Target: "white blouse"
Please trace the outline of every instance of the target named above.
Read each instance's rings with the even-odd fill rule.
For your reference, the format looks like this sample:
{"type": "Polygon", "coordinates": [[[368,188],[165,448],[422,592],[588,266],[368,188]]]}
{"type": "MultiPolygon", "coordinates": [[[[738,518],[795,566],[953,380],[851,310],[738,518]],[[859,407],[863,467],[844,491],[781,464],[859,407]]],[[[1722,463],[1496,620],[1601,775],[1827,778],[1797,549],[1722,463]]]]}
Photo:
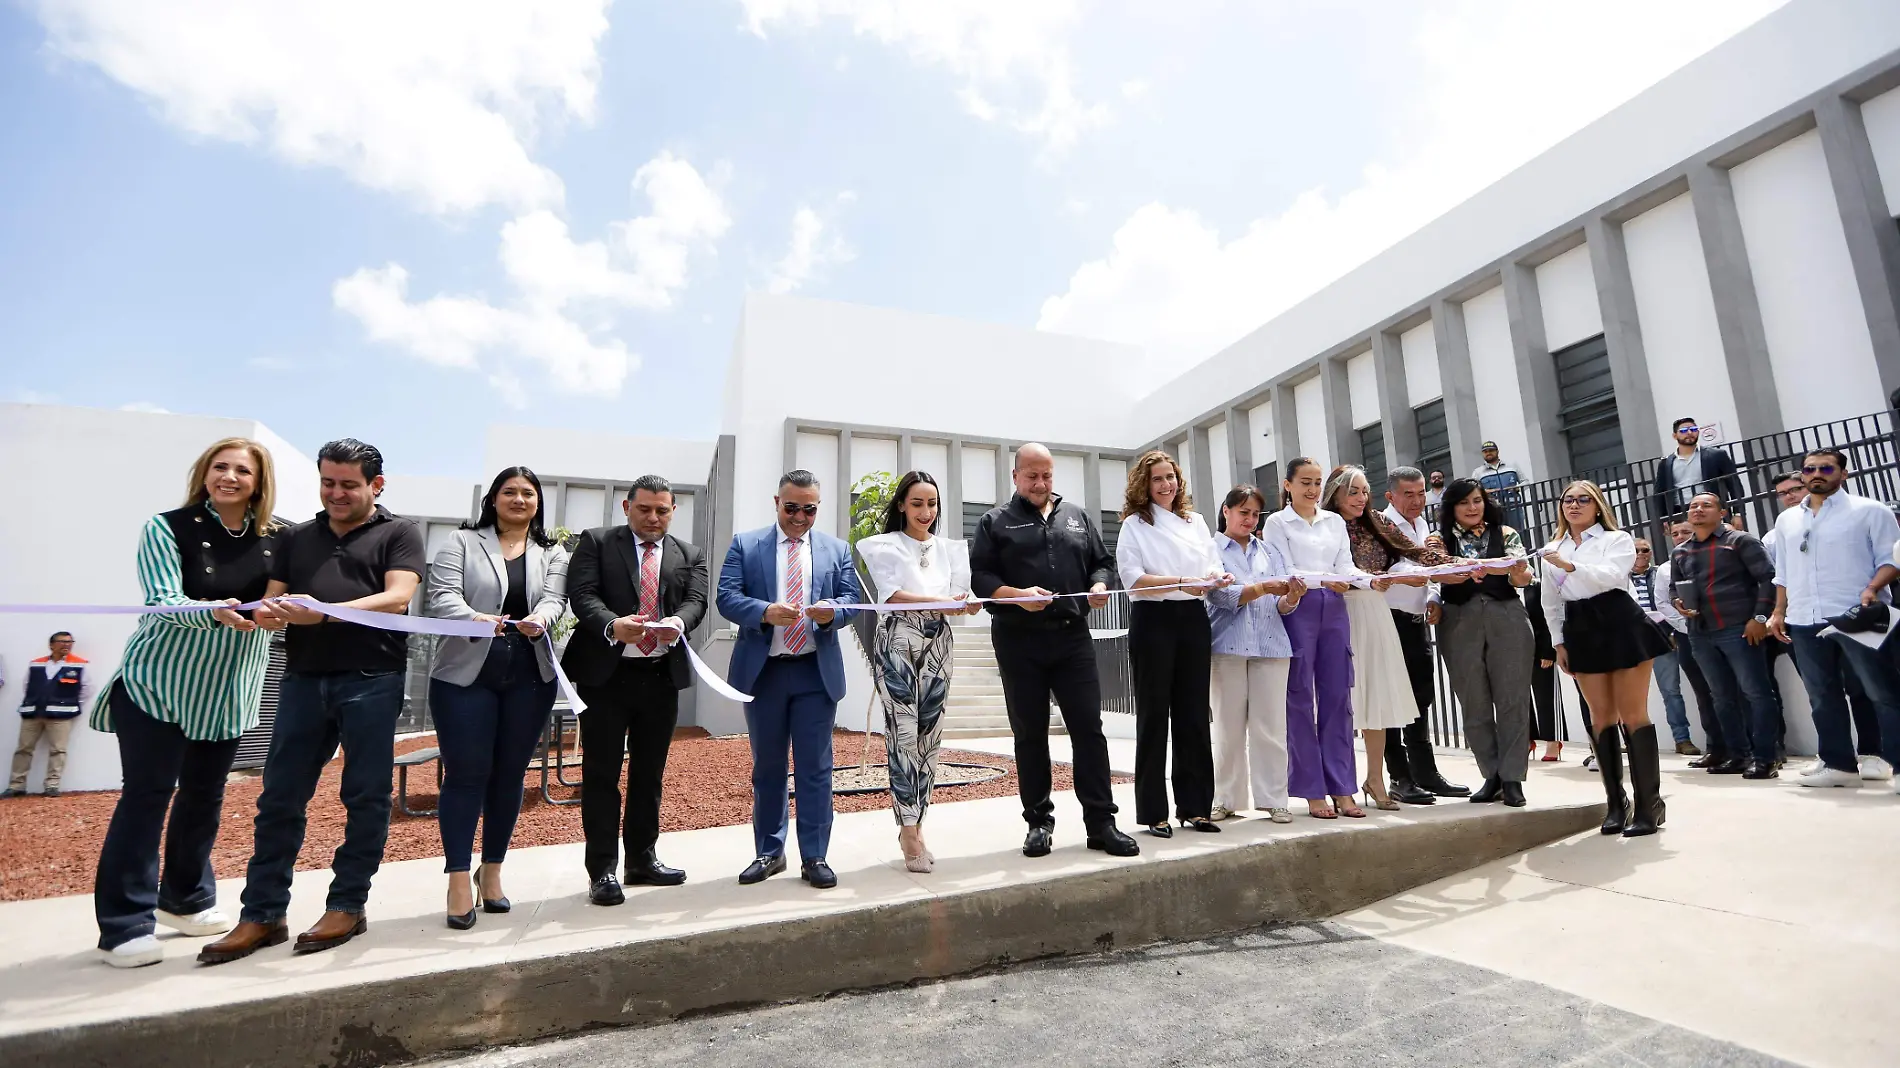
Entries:
{"type": "MultiPolygon", "coordinates": [[[[1160,577],[1177,577],[1188,580],[1220,576],[1224,570],[1205,522],[1198,513],[1189,512],[1185,520],[1171,511],[1150,504],[1148,512],[1155,522],[1146,522],[1137,516],[1131,516],[1121,525],[1115,552],[1117,571],[1123,587],[1132,591],[1136,582],[1145,575],[1160,577]]],[[[1133,592],[1132,597],[1137,600],[1198,600],[1198,596],[1188,591],[1176,589],[1154,592],[1133,592]]]]}
{"type": "Polygon", "coordinates": [[[919,542],[902,530],[864,538],[855,544],[876,587],[881,602],[887,601],[898,590],[948,600],[958,599],[971,591],[971,569],[964,541],[931,536],[928,541],[919,542]]]}
{"type": "Polygon", "coordinates": [[[1342,516],[1327,509],[1319,509],[1310,523],[1289,506],[1262,519],[1259,536],[1279,553],[1295,573],[1347,575],[1362,577],[1355,584],[1368,585],[1372,576],[1355,565],[1352,555],[1349,531],[1342,516]]]}
{"type": "Polygon", "coordinates": [[[1581,545],[1566,536],[1551,544],[1550,555],[1571,562],[1576,570],[1567,572],[1550,564],[1547,557],[1542,566],[1545,592],[1541,599],[1546,622],[1555,644],[1561,644],[1565,602],[1578,601],[1619,589],[1635,599],[1630,575],[1636,556],[1633,537],[1625,531],[1607,531],[1598,524],[1583,532],[1581,545]]]}

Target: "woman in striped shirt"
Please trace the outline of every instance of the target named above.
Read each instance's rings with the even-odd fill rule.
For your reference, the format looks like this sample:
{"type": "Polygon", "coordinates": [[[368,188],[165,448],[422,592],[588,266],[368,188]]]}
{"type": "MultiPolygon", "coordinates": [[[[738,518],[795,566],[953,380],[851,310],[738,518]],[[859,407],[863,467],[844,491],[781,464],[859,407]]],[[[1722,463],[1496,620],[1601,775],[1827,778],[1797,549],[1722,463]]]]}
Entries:
{"type": "Polygon", "coordinates": [[[225,782],[243,732],[257,724],[271,636],[231,606],[260,599],[267,585],[277,525],[272,518],[274,483],[271,455],[263,445],[245,438],[226,438],[206,449],[193,466],[184,507],[155,516],[145,525],[136,559],[146,605],[203,606],[207,611],[141,616],[116,673],[103,688],[89,720],[93,729],[118,735],[124,786],[102,846],[94,890],[100,949],[108,963],[125,968],[157,963],[163,956],[155,922],[195,937],[224,933],[232,924],[218,908],[210,856],[218,831],[225,782]],[[161,878],[161,831],[165,837],[161,878]]]}

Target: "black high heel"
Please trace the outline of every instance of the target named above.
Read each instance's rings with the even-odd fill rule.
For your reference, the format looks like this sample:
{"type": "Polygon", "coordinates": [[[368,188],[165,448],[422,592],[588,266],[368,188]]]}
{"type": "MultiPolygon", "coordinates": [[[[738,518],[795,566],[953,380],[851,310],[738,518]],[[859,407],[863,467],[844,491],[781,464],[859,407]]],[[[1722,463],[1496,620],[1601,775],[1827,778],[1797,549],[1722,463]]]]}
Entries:
{"type": "MultiPolygon", "coordinates": [[[[505,896],[495,899],[481,898],[482,910],[492,914],[504,914],[510,912],[512,907],[509,898],[505,896]]],[[[482,866],[477,866],[472,876],[475,893],[479,897],[481,893],[481,882],[482,866]]]]}
{"type": "Polygon", "coordinates": [[[476,909],[472,908],[465,913],[460,915],[449,914],[446,918],[446,923],[449,928],[455,930],[467,930],[473,928],[476,924],[478,916],[476,909]]]}
{"type": "Polygon", "coordinates": [[[1203,817],[1185,818],[1180,821],[1183,828],[1190,828],[1198,832],[1209,833],[1220,833],[1224,829],[1210,819],[1203,817]]]}
{"type": "Polygon", "coordinates": [[[1173,829],[1167,822],[1160,823],[1151,825],[1146,828],[1147,832],[1153,836],[1160,838],[1167,839],[1172,837],[1173,829]]]}

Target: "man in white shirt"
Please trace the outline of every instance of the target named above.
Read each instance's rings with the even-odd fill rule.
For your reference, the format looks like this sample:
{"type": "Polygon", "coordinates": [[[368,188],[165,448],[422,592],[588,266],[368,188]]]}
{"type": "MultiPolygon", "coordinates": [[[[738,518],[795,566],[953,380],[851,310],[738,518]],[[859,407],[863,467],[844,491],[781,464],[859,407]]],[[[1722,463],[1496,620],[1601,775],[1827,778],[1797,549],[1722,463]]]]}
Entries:
{"type": "MultiPolygon", "coordinates": [[[[1429,730],[1429,717],[1435,690],[1433,660],[1426,628],[1438,622],[1440,608],[1437,584],[1422,587],[1393,584],[1384,593],[1400,638],[1410,681],[1420,716],[1405,727],[1386,729],[1385,751],[1393,798],[1415,804],[1433,803],[1437,796],[1468,797],[1470,788],[1446,781],[1437,767],[1429,730]]],[[[1412,543],[1423,546],[1434,533],[1424,519],[1428,495],[1426,477],[1418,468],[1402,466],[1389,471],[1388,507],[1382,512],[1412,543]]],[[[1404,559],[1391,569],[1396,572],[1420,567],[1404,559]]]]}
{"type": "Polygon", "coordinates": [[[1900,524],[1885,505],[1842,489],[1848,469],[1846,455],[1835,449],[1819,449],[1805,456],[1800,474],[1808,497],[1781,515],[1776,522],[1774,551],[1777,603],[1768,628],[1777,639],[1790,643],[1813,711],[1822,766],[1796,778],[1800,786],[1860,787],[1863,776],[1854,749],[1844,691],[1850,677],[1858,680],[1876,708],[1886,764],[1900,763],[1900,673],[1881,651],[1843,636],[1822,637],[1829,620],[1857,606],[1887,602],[1886,587],[1900,572],[1894,562],[1894,543],[1900,536],[1900,524]]]}

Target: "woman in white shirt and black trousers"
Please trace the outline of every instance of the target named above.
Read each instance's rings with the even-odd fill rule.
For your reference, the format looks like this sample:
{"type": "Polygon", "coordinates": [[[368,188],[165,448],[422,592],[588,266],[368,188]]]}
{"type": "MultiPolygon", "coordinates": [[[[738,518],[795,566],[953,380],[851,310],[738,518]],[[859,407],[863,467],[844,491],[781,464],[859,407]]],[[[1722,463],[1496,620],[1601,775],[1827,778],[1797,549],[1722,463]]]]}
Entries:
{"type": "Polygon", "coordinates": [[[1118,576],[1131,593],[1129,648],[1137,711],[1135,786],[1137,818],[1156,837],[1171,838],[1166,775],[1168,739],[1172,729],[1175,814],[1184,826],[1208,833],[1222,830],[1212,819],[1214,780],[1210,729],[1211,629],[1203,599],[1209,591],[1230,585],[1233,576],[1225,574],[1203,518],[1193,511],[1176,462],[1165,451],[1145,452],[1131,467],[1121,514],[1122,524],[1116,549],[1118,576]],[[1157,586],[1178,587],[1144,594],[1143,589],[1157,586]]]}
{"type": "Polygon", "coordinates": [[[1664,820],[1656,730],[1647,715],[1652,659],[1670,650],[1668,638],[1637,604],[1629,577],[1636,555],[1633,537],[1621,530],[1599,486],[1583,479],[1566,486],[1561,499],[1561,517],[1542,565],[1545,587],[1542,605],[1554,644],[1558,668],[1574,676],[1590,709],[1598,763],[1609,804],[1602,834],[1653,835],[1664,820]],[[1630,777],[1635,796],[1633,810],[1623,792],[1619,725],[1629,738],[1630,777]]]}
{"type": "MultiPolygon", "coordinates": [[[[934,856],[925,846],[920,828],[934,788],[943,717],[953,665],[953,638],[947,612],[912,610],[879,614],[873,646],[875,690],[883,702],[890,788],[906,869],[926,874],[934,869],[934,856]]],[[[883,532],[856,543],[881,603],[967,602],[971,587],[971,572],[966,545],[960,540],[937,537],[940,497],[936,480],[926,472],[912,470],[901,478],[884,513],[883,532]]],[[[981,604],[969,601],[965,610],[973,615],[981,604]]]]}

